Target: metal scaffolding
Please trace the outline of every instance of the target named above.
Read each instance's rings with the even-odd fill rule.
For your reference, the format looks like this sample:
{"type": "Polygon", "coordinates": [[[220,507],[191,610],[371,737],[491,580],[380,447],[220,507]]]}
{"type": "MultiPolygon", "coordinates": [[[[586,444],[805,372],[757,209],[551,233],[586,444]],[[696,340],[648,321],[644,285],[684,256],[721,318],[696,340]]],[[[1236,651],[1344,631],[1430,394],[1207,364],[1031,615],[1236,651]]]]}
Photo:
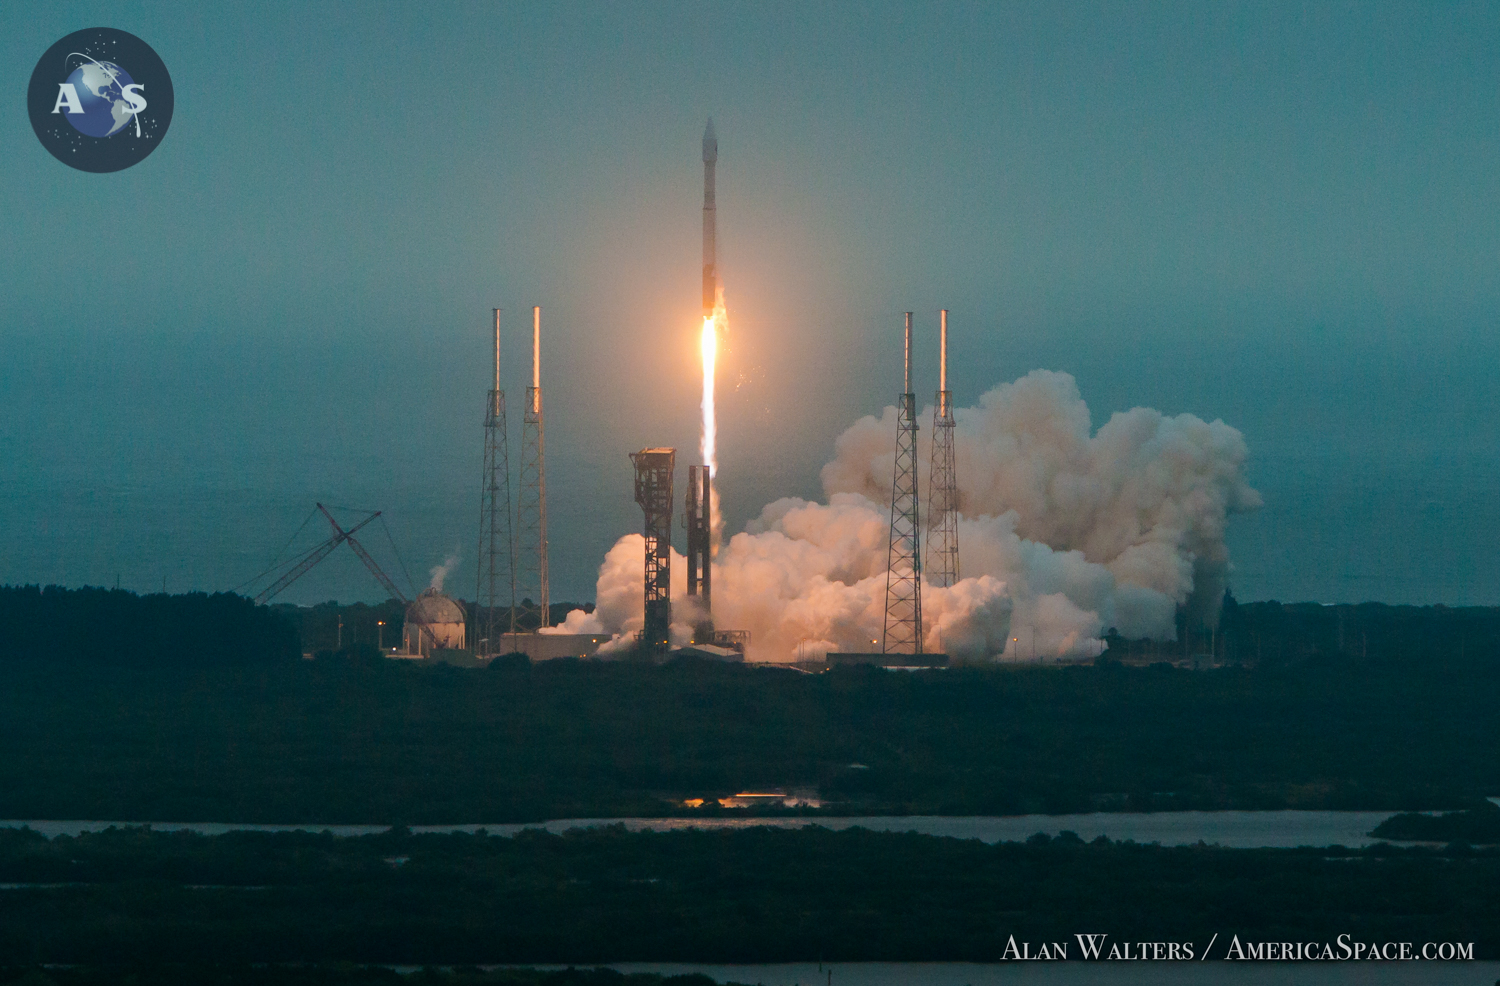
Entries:
{"type": "Polygon", "coordinates": [[[712,489],[710,468],[706,465],[689,465],[686,499],[687,546],[687,596],[698,597],[702,612],[694,628],[693,643],[710,644],[715,643],[715,631],[712,613],[712,581],[711,558],[712,530],[712,489]]]}
{"type": "Polygon", "coordinates": [[[489,391],[484,429],[484,468],[482,485],[474,644],[476,654],[491,654],[496,652],[505,628],[501,623],[500,606],[507,606],[508,632],[515,632],[515,548],[512,534],[505,396],[500,386],[500,309],[494,309],[494,388],[489,391]]]}
{"type": "Polygon", "coordinates": [[[546,496],[542,394],[540,379],[540,307],[533,306],[532,371],[531,385],[527,389],[523,423],[523,444],[516,534],[518,547],[517,595],[522,598],[522,607],[516,622],[520,630],[533,631],[550,625],[546,496]]]}
{"type": "Polygon", "coordinates": [[[942,587],[952,587],[960,578],[958,534],[958,496],[956,480],[952,396],[947,384],[948,310],[940,311],[940,382],[934,409],[930,475],[929,479],[928,570],[930,583],[942,587]]]}
{"type": "Polygon", "coordinates": [[[670,645],[671,608],[670,603],[670,562],[673,502],[672,489],[676,450],[672,448],[651,448],[630,455],[635,468],[635,499],[644,512],[645,559],[644,578],[644,624],[640,640],[644,650],[663,653],[670,645]]]}
{"type": "Polygon", "coordinates": [[[912,388],[912,312],[905,314],[904,346],[905,350],[904,392],[899,397],[888,557],[888,567],[882,652],[922,654],[923,645],[921,601],[921,536],[919,514],[917,455],[917,433],[919,429],[915,412],[915,395],[912,388]]]}

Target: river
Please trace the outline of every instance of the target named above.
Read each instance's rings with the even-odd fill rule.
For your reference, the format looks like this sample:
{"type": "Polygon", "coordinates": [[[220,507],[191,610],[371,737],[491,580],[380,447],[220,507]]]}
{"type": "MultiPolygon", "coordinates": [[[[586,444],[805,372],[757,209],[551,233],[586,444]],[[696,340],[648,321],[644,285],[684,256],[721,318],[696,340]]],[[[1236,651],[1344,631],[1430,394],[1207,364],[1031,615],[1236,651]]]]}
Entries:
{"type": "MultiPolygon", "coordinates": [[[[1039,832],[1054,835],[1070,830],[1086,841],[1102,835],[1114,840],[1186,846],[1200,842],[1231,848],[1330,846],[1362,847],[1378,842],[1367,834],[1392,812],[1287,810],[1281,811],[1209,811],[1002,816],[677,818],[565,819],[531,825],[501,824],[412,825],[413,832],[433,833],[485,831],[492,835],[510,836],[525,828],[543,828],[552,832],[619,824],[633,831],[670,831],[682,829],[728,829],[764,826],[791,828],[814,825],[836,830],[859,827],[877,831],[913,832],[988,842],[1019,841],[1039,832]]],[[[211,835],[235,831],[331,831],[334,835],[355,836],[386,831],[384,825],[262,825],[203,822],[132,822],[93,820],[6,820],[0,827],[28,827],[50,837],[102,830],[111,826],[146,825],[161,832],[186,830],[211,835]]]]}

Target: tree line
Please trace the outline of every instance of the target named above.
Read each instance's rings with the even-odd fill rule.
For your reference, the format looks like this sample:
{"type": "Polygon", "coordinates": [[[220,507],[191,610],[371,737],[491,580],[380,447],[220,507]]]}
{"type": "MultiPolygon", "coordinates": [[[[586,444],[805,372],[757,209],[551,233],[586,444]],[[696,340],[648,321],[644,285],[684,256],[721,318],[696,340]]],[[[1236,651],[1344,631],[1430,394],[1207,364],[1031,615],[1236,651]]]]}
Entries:
{"type": "Polygon", "coordinates": [[[401,829],[355,839],[308,833],[233,833],[217,836],[121,830],[50,839],[22,830],[0,835],[0,962],[109,964],[147,961],[220,962],[508,963],[882,961],[997,961],[1011,941],[1070,943],[1068,958],[1081,959],[1073,935],[1084,930],[1117,941],[1191,941],[1200,955],[1214,935],[1257,941],[1474,942],[1474,958],[1500,959],[1500,852],[1463,847],[1271,850],[1173,847],[1047,836],[998,845],[925,835],[809,828],[632,833],[619,826],[554,834],[531,829],[509,839],[481,834],[415,835],[401,829]]]}

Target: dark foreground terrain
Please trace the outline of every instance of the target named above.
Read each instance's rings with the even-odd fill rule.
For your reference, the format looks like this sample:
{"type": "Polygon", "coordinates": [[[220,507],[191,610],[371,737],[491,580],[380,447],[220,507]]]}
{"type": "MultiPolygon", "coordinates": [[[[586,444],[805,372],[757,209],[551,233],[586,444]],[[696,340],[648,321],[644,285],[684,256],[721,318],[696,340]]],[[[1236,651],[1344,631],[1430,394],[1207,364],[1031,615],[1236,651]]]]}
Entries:
{"type": "MultiPolygon", "coordinates": [[[[1500,609],[1227,606],[1216,655],[1255,655],[1255,665],[1188,671],[1167,664],[948,669],[908,674],[856,666],[814,676],[787,669],[715,664],[497,660],[489,667],[413,666],[359,646],[304,661],[297,631],[272,611],[234,596],[135,597],[127,592],[0,589],[0,818],[387,824],[527,822],[550,818],[683,813],[682,801],[759,788],[816,788],[831,814],[965,814],[1233,808],[1462,809],[1500,792],[1500,609]]],[[[1110,651],[1138,660],[1170,648],[1115,641],[1110,651]]]]}
{"type": "Polygon", "coordinates": [[[179,962],[580,963],[619,961],[745,962],[891,960],[999,960],[1009,941],[1069,942],[1071,958],[1080,958],[1075,933],[1103,933],[1113,941],[1192,942],[1200,953],[1215,933],[1248,941],[1473,942],[1474,958],[1500,958],[1500,853],[1457,845],[1445,849],[1232,850],[1203,847],[1168,848],[1063,837],[997,845],[920,835],[815,829],[629,833],[619,827],[554,835],[530,829],[517,836],[386,834],[354,838],[297,833],[233,833],[214,837],[131,829],[52,839],[15,829],[0,836],[0,963],[130,964],[169,955],[179,962]]]}
{"type": "Polygon", "coordinates": [[[474,968],[426,968],[415,971],[401,971],[379,966],[359,966],[348,964],[213,964],[133,963],[103,966],[0,966],[0,986],[718,986],[713,979],[703,975],[662,976],[650,973],[623,974],[607,968],[540,970],[525,968],[480,969],[474,968]]]}
{"type": "Polygon", "coordinates": [[[1461,842],[1476,845],[1500,845],[1500,805],[1487,801],[1476,807],[1463,811],[1438,814],[1406,813],[1396,815],[1383,822],[1370,833],[1379,838],[1419,842],[1461,842]]]}

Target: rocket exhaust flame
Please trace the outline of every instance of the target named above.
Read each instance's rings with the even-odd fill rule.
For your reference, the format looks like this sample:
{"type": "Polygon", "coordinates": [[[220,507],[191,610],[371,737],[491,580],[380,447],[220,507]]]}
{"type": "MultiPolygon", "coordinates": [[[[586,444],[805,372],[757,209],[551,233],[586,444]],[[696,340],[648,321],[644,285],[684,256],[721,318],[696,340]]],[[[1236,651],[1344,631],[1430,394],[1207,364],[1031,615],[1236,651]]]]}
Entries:
{"type": "Polygon", "coordinates": [[[716,429],[715,406],[715,370],[717,350],[717,329],[715,317],[704,317],[700,340],[702,359],[702,431],[700,445],[703,462],[709,467],[711,477],[716,470],[716,429]]]}
{"type": "MultiPolygon", "coordinates": [[[[1176,640],[1180,616],[1188,627],[1216,622],[1230,569],[1224,530],[1229,516],[1258,508],[1262,500],[1243,474],[1248,452],[1241,434],[1221,421],[1206,422],[1190,414],[1170,416],[1140,406],[1114,415],[1097,431],[1072,376],[1041,370],[992,388],[972,408],[952,409],[943,359],[939,369],[939,420],[952,420],[953,459],[964,465],[964,513],[953,503],[954,542],[965,543],[964,576],[944,585],[922,586],[921,650],[945,652],[958,661],[1018,660],[1022,627],[1033,659],[1097,657],[1110,627],[1129,637],[1176,640]]],[[[727,316],[717,267],[714,186],[717,143],[711,125],[704,135],[704,215],[701,469],[692,466],[688,513],[696,519],[708,477],[709,538],[700,522],[689,523],[689,564],[671,566],[672,594],[681,596],[697,566],[702,605],[681,609],[691,622],[671,626],[673,641],[698,640],[714,619],[749,631],[745,656],[754,661],[808,660],[833,651],[866,651],[877,641],[885,618],[890,552],[891,435],[899,415],[917,420],[910,369],[900,404],[854,422],[835,441],[835,457],[821,470],[826,502],[779,498],[726,541],[713,480],[717,472],[716,363],[727,316]]],[[[618,540],[600,565],[594,612],[571,612],[559,632],[614,634],[600,654],[628,649],[646,621],[640,570],[646,540],[633,533],[618,540]]],[[[913,493],[929,475],[913,475],[913,493]]]]}
{"type": "MultiPolygon", "coordinates": [[[[715,173],[717,158],[717,141],[711,118],[703,135],[702,156],[704,168],[703,241],[703,323],[700,339],[703,378],[701,455],[712,482],[717,470],[717,433],[715,409],[715,375],[719,333],[726,328],[727,318],[722,287],[717,270],[715,173]]],[[[710,505],[711,549],[719,543],[722,527],[717,495],[712,495],[710,505]]]]}
{"type": "MultiPolygon", "coordinates": [[[[715,382],[719,335],[726,328],[727,318],[721,287],[716,292],[713,314],[704,317],[700,337],[702,364],[702,426],[700,448],[703,462],[709,471],[711,481],[717,472],[717,433],[715,399],[715,382]]],[[[718,498],[715,494],[710,505],[713,543],[717,545],[722,525],[718,498]]]]}
{"type": "Polygon", "coordinates": [[[717,144],[710,119],[703,140],[704,186],[703,231],[703,318],[700,333],[700,348],[702,379],[700,452],[703,465],[689,465],[687,499],[687,596],[693,616],[691,642],[708,645],[718,641],[712,613],[713,556],[722,532],[722,520],[712,482],[717,471],[716,368],[720,330],[724,328],[726,317],[722,288],[717,274],[714,178],[717,144]]]}

